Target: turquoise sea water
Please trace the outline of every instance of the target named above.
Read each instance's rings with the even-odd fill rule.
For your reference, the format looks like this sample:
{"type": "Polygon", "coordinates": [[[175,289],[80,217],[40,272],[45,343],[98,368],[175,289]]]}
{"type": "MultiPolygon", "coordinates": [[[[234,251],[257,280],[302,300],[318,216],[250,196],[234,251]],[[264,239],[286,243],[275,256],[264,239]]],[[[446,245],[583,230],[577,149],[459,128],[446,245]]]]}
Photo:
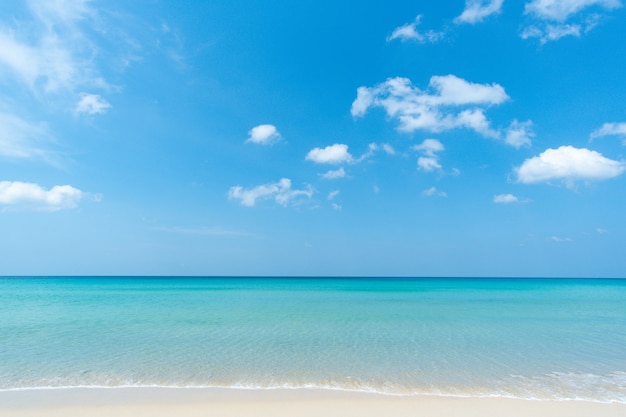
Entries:
{"type": "Polygon", "coordinates": [[[38,387],[99,386],[218,386],[255,388],[308,387],[374,391],[395,394],[428,394],[573,399],[626,402],[626,280],[425,279],[149,278],[0,278],[0,390],[38,387]]]}

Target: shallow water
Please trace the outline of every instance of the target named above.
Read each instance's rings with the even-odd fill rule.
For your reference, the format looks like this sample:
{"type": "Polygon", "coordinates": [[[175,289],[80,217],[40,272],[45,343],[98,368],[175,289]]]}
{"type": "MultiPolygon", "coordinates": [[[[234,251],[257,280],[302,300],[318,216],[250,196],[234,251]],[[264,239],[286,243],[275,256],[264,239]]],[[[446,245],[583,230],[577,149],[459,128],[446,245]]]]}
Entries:
{"type": "Polygon", "coordinates": [[[450,395],[574,399],[626,402],[626,280],[425,279],[231,278],[58,278],[0,278],[0,389],[73,386],[231,386],[255,388],[286,387],[320,387],[404,394],[426,393],[450,395]]]}

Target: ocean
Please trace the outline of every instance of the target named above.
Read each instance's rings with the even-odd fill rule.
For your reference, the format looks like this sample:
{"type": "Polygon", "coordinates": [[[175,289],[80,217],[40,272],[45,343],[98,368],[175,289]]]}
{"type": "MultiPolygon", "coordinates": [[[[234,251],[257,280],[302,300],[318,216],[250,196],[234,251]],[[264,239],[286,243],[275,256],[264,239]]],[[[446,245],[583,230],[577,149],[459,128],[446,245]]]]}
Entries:
{"type": "Polygon", "coordinates": [[[0,390],[39,388],[157,386],[176,387],[297,388],[319,388],[377,392],[395,395],[429,394],[477,397],[510,397],[532,399],[580,399],[604,402],[626,402],[626,280],[585,279],[309,278],[59,277],[0,277],[0,390]]]}

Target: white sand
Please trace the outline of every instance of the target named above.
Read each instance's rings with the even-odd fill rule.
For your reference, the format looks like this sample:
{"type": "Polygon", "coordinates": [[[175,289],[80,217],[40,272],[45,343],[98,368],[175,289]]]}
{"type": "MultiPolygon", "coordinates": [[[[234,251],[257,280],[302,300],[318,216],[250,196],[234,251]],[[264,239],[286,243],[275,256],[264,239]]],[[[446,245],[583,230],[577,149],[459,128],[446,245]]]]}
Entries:
{"type": "Polygon", "coordinates": [[[90,417],[94,416],[119,417],[162,417],[251,416],[284,417],[305,416],[338,417],[363,416],[488,417],[590,417],[626,417],[626,404],[617,403],[607,404],[578,401],[534,401],[498,398],[463,398],[420,396],[405,397],[323,390],[249,390],[206,388],[127,388],[105,389],[71,388],[73,389],[58,389],[14,391],[0,392],[0,416],[5,417],[90,417]]]}

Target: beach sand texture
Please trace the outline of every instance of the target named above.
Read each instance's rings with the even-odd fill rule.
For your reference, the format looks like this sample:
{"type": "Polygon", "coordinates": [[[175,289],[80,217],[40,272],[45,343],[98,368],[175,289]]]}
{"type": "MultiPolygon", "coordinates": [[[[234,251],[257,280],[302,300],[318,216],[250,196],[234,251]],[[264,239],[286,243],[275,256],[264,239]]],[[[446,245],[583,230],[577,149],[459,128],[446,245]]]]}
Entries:
{"type": "Polygon", "coordinates": [[[267,417],[307,416],[339,417],[362,416],[495,417],[621,417],[626,416],[626,403],[600,403],[581,401],[541,401],[500,398],[469,398],[426,396],[391,396],[378,394],[310,389],[288,389],[254,390],[207,388],[69,388],[62,389],[24,390],[0,392],[0,416],[5,417],[113,417],[168,417],[172,416],[191,417],[210,416],[239,417],[244,416],[267,417]]]}

